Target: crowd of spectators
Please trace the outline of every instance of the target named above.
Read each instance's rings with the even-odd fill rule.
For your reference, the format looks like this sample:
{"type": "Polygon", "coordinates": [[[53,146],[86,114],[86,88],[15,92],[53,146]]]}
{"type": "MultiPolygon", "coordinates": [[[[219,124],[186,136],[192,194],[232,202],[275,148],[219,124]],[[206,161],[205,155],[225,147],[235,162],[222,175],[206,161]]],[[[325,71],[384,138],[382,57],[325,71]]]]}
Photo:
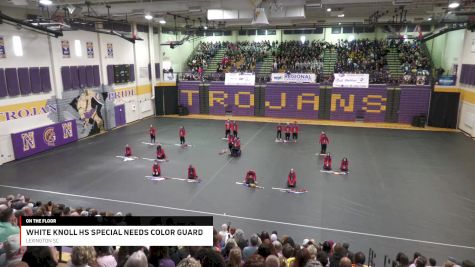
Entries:
{"type": "Polygon", "coordinates": [[[244,41],[240,41],[240,42],[228,44],[225,54],[220,64],[218,64],[217,72],[225,72],[228,68],[230,72],[254,72],[256,66],[258,62],[262,62],[267,55],[267,53],[272,47],[270,41],[254,42],[244,41]],[[237,65],[239,61],[241,64],[237,65]]]}
{"type": "Polygon", "coordinates": [[[287,41],[281,42],[278,46],[277,52],[273,53],[274,59],[272,68],[273,72],[277,72],[281,70],[288,72],[307,73],[314,73],[318,76],[323,74],[323,57],[325,48],[329,46],[329,43],[322,41],[315,41],[307,41],[303,42],[299,41],[287,41]]]}
{"type": "MultiPolygon", "coordinates": [[[[223,224],[220,231],[214,230],[213,247],[148,247],[132,246],[110,247],[77,246],[72,248],[70,252],[70,260],[66,263],[61,262],[57,248],[45,246],[39,247],[20,247],[18,221],[19,216],[124,216],[121,212],[116,213],[108,212],[99,212],[95,209],[71,208],[63,204],[57,204],[50,201],[46,203],[39,202],[32,202],[28,197],[20,195],[10,195],[5,198],[0,198],[0,266],[15,267],[51,267],[58,266],[81,267],[198,267],[281,267],[361,267],[368,263],[365,254],[361,252],[351,252],[349,243],[340,243],[329,240],[319,242],[313,239],[304,239],[301,243],[296,241],[288,235],[279,235],[275,230],[270,234],[266,231],[251,234],[248,239],[242,229],[235,228],[228,224],[223,224]]],[[[416,252],[410,262],[408,256],[403,253],[398,253],[392,267],[416,267],[437,266],[435,260],[424,256],[416,252]]],[[[473,262],[466,260],[462,262],[448,261],[439,266],[450,267],[475,267],[473,262]]]]}
{"type": "Polygon", "coordinates": [[[389,48],[386,41],[382,40],[374,40],[363,39],[359,40],[354,40],[350,41],[346,40],[338,40],[334,47],[336,51],[336,56],[337,56],[334,68],[335,73],[366,73],[370,75],[370,83],[390,83],[391,77],[389,73],[388,63],[386,57],[389,52],[389,48]]]}
{"type": "Polygon", "coordinates": [[[400,68],[403,74],[402,83],[413,84],[423,84],[429,82],[428,76],[430,75],[431,65],[430,57],[427,52],[423,48],[421,42],[417,40],[411,41],[397,40],[392,40],[388,41],[391,48],[396,48],[398,53],[398,57],[400,61],[400,68]]]}
{"type": "Polygon", "coordinates": [[[187,64],[192,74],[202,75],[203,71],[207,69],[209,64],[211,60],[216,54],[218,50],[229,45],[229,42],[200,42],[194,53],[189,60],[187,64]]]}

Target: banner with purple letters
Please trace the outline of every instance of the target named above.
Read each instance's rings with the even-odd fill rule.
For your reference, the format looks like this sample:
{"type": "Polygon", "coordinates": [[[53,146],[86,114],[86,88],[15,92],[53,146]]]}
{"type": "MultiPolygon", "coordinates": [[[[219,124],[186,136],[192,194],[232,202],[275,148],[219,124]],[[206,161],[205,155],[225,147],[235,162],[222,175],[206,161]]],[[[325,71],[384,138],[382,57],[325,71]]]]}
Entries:
{"type": "Polygon", "coordinates": [[[62,122],[17,133],[11,134],[12,142],[14,151],[15,159],[20,159],[67,144],[78,140],[77,129],[75,120],[71,120],[62,122]]]}

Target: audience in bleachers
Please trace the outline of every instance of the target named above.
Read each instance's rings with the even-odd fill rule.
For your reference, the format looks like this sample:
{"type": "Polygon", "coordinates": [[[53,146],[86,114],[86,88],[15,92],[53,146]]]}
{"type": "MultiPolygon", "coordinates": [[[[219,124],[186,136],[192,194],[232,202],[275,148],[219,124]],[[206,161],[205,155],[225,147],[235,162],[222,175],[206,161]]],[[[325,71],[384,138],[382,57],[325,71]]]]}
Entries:
{"type": "Polygon", "coordinates": [[[329,44],[323,41],[316,41],[314,40],[310,42],[306,40],[303,44],[301,41],[284,41],[279,44],[277,51],[274,55],[273,72],[278,72],[279,70],[292,72],[305,73],[314,73],[320,76],[323,72],[323,62],[324,50],[329,44]]]}
{"type": "Polygon", "coordinates": [[[399,59],[401,64],[400,68],[404,75],[400,83],[413,84],[426,84],[430,81],[427,77],[430,75],[431,64],[430,57],[427,51],[423,49],[421,42],[416,40],[412,41],[396,40],[392,39],[394,40],[389,41],[389,45],[393,48],[397,49],[399,59]]]}
{"type": "MultiPolygon", "coordinates": [[[[359,267],[368,264],[365,255],[362,251],[352,253],[349,249],[349,244],[330,241],[317,242],[313,239],[304,239],[302,243],[298,245],[289,235],[279,235],[275,231],[270,234],[264,231],[259,234],[252,234],[248,241],[243,230],[223,224],[220,232],[214,230],[213,247],[137,247],[133,246],[120,248],[83,246],[73,247],[67,264],[59,262],[58,251],[53,247],[20,247],[17,219],[21,215],[26,216],[25,211],[31,209],[34,215],[51,216],[122,216],[122,213],[100,212],[94,209],[74,208],[69,208],[65,205],[51,202],[31,202],[27,197],[10,195],[0,199],[0,239],[1,245],[0,266],[42,267],[46,266],[117,267],[197,267],[201,266],[230,267],[260,266],[265,267],[359,267]]],[[[414,267],[437,266],[433,258],[428,259],[416,251],[410,263],[408,256],[400,252],[393,263],[393,267],[414,267]]],[[[466,260],[460,263],[448,261],[443,264],[444,267],[475,267],[473,262],[466,260]]]]}
{"type": "Polygon", "coordinates": [[[262,62],[265,57],[267,56],[267,52],[271,49],[271,45],[269,41],[255,42],[244,41],[240,41],[240,42],[228,44],[225,54],[218,68],[221,72],[229,68],[229,72],[254,72],[258,62],[262,62]]]}

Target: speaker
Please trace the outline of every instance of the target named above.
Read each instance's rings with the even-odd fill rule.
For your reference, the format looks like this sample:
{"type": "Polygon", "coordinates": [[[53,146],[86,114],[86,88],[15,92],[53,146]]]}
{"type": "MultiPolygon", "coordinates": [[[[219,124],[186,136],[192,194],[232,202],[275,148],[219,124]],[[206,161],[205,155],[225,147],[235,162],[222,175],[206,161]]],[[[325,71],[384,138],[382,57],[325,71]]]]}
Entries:
{"type": "Polygon", "coordinates": [[[417,127],[424,128],[426,124],[427,120],[427,117],[424,115],[420,115],[418,116],[414,116],[411,124],[412,126],[417,127]]]}

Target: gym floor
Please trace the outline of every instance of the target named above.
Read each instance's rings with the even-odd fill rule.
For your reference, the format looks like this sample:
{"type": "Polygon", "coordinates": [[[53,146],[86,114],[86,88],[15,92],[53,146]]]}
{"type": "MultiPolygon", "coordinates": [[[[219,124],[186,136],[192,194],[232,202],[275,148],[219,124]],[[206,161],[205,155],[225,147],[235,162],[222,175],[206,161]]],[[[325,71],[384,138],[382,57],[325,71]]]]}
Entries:
{"type": "Polygon", "coordinates": [[[275,143],[275,124],[259,122],[239,122],[243,153],[239,159],[218,154],[228,146],[222,138],[224,134],[224,120],[208,120],[173,118],[149,118],[102,135],[87,139],[22,160],[8,163],[0,167],[0,195],[16,193],[29,195],[34,199],[114,211],[131,212],[135,215],[213,215],[216,228],[229,221],[236,227],[244,229],[247,238],[254,232],[277,230],[281,234],[289,234],[299,243],[304,237],[350,243],[350,250],[367,252],[370,247],[376,252],[376,264],[382,267],[384,255],[394,258],[397,252],[402,251],[409,255],[416,251],[437,259],[441,265],[447,256],[475,261],[475,177],[473,170],[475,155],[475,142],[459,133],[301,125],[298,143],[275,143]],[[169,162],[161,164],[163,176],[186,178],[187,165],[194,164],[202,183],[191,183],[175,180],[153,182],[144,178],[151,173],[152,162],[141,158],[155,158],[155,147],[141,143],[150,142],[147,129],[151,123],[157,128],[157,141],[163,143],[169,162]],[[323,163],[317,154],[319,147],[315,141],[322,130],[326,131],[330,139],[329,151],[333,156],[333,169],[338,168],[342,157],[349,157],[350,175],[333,175],[319,172],[323,163]],[[285,187],[286,177],[291,168],[295,168],[298,179],[297,187],[309,190],[304,194],[291,194],[272,189],[272,187],[285,187]],[[242,180],[247,169],[256,169],[259,184],[265,189],[251,189],[234,183],[242,180]],[[188,148],[178,148],[178,128],[182,125],[186,127],[188,148]],[[124,161],[116,156],[123,155],[125,144],[130,144],[138,160],[124,161]]]}

